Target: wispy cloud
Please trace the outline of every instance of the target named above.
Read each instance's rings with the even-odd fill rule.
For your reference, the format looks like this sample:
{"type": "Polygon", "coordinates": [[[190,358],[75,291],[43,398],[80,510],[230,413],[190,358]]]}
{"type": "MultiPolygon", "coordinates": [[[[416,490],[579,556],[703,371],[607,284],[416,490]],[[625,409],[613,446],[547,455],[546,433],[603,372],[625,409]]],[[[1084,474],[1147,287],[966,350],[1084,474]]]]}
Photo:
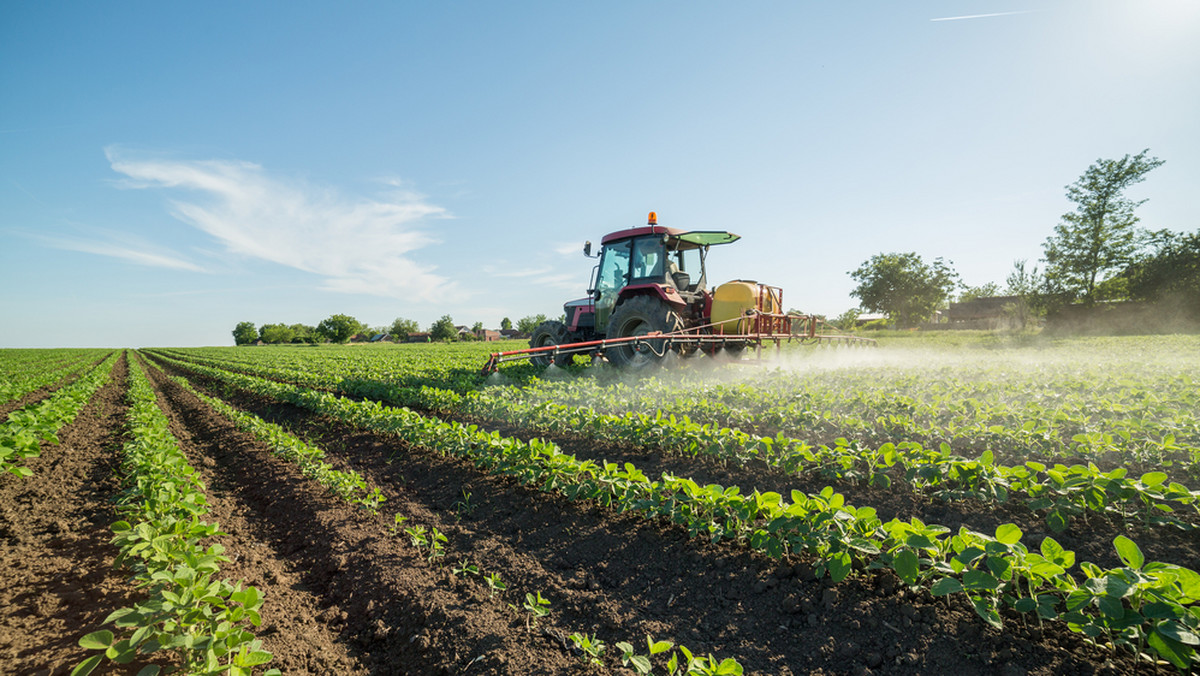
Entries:
{"type": "Polygon", "coordinates": [[[1032,13],[1038,12],[1043,10],[1021,10],[1015,11],[991,13],[947,17],[935,18],[929,20],[932,22],[953,21],[997,17],[1008,16],[1032,13]]]}
{"type": "Polygon", "coordinates": [[[323,288],[331,291],[368,294],[417,300],[442,301],[460,294],[456,286],[432,266],[413,261],[412,253],[436,241],[421,227],[426,219],[448,217],[447,212],[392,178],[384,181],[384,194],[374,199],[347,197],[330,188],[287,181],[270,176],[257,164],[229,161],[177,161],[128,157],[119,148],[111,147],[105,151],[113,169],[127,178],[120,182],[126,188],[187,190],[200,195],[199,199],[171,199],[173,216],[215,238],[230,253],[267,261],[323,276],[323,288]]]}
{"type": "Polygon", "coordinates": [[[569,243],[562,243],[555,245],[554,249],[555,253],[565,256],[568,255],[578,255],[582,253],[583,245],[575,242],[569,243]]]}
{"type": "Polygon", "coordinates": [[[143,243],[133,242],[100,241],[80,238],[36,236],[46,245],[58,249],[82,252],[125,260],[140,265],[198,272],[206,272],[203,268],[184,259],[174,252],[143,243]]]}

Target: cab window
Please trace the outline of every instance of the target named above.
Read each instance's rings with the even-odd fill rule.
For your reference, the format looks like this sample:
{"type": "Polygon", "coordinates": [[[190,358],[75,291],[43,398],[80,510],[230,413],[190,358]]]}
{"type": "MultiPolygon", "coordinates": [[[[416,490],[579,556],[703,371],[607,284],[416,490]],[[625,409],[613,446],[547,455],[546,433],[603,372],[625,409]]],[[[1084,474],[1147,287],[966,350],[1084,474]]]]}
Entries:
{"type": "Polygon", "coordinates": [[[665,253],[661,237],[647,237],[634,240],[631,278],[636,279],[661,279],[664,274],[665,253]]]}

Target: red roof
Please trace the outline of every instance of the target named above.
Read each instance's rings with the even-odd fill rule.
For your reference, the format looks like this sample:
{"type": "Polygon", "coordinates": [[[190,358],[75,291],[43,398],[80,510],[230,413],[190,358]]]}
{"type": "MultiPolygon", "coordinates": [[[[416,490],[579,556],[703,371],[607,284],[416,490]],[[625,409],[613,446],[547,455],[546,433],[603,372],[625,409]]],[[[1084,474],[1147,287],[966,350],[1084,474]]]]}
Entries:
{"type": "Polygon", "coordinates": [[[658,234],[681,235],[688,231],[655,225],[653,226],[648,225],[646,226],[636,227],[611,233],[605,236],[600,243],[603,245],[612,242],[634,237],[645,235],[658,234]]]}

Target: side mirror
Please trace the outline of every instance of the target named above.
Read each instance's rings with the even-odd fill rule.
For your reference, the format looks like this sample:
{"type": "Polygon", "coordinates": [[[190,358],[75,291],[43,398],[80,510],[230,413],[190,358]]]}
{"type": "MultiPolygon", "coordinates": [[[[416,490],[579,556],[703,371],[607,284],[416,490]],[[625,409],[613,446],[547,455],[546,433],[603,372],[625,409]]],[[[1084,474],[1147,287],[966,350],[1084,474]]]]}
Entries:
{"type": "Polygon", "coordinates": [[[584,247],[584,252],[586,257],[591,257],[591,247],[592,245],[590,241],[586,241],[584,247]]]}

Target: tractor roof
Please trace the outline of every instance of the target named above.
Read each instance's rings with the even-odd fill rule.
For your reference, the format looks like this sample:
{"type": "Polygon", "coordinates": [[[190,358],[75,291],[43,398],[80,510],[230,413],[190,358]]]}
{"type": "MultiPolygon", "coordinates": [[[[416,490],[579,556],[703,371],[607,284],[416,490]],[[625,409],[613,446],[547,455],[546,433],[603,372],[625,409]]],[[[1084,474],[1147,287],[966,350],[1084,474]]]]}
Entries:
{"type": "Polygon", "coordinates": [[[687,231],[655,225],[648,225],[610,233],[602,238],[601,245],[646,235],[664,234],[681,242],[697,246],[728,244],[740,239],[738,235],[723,231],[687,231]]]}

